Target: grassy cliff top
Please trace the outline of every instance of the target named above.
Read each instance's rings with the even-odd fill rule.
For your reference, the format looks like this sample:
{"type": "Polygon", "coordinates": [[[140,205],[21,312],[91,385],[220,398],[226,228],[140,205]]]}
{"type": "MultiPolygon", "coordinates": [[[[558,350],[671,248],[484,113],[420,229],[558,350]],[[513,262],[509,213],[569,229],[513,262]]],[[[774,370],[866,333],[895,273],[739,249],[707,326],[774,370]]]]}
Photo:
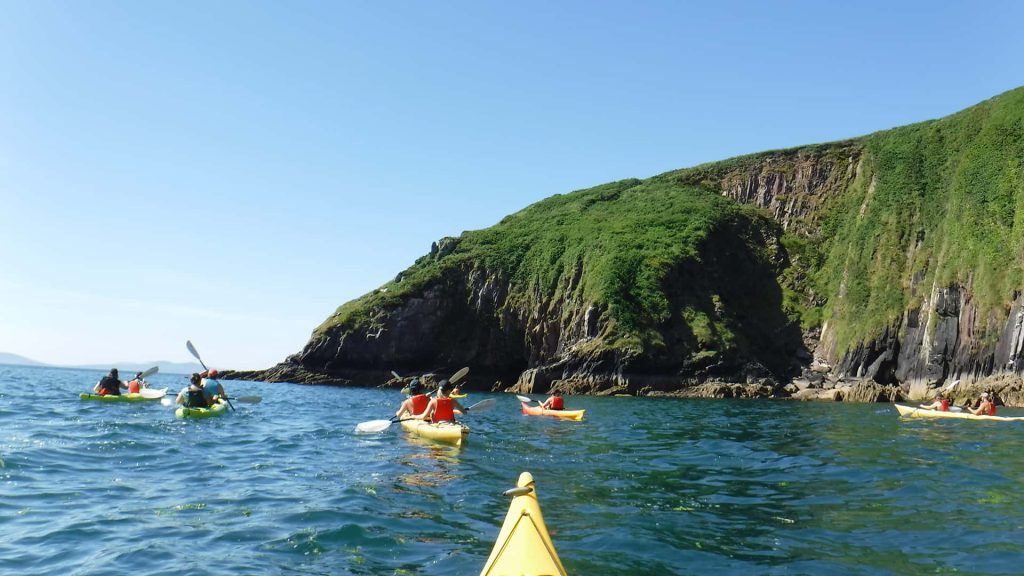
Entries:
{"type": "Polygon", "coordinates": [[[339,325],[354,328],[370,328],[375,313],[398,305],[406,298],[420,294],[449,271],[461,272],[481,268],[502,274],[511,281],[510,301],[525,303],[536,296],[558,298],[567,287],[566,276],[582,267],[582,280],[571,289],[585,301],[609,309],[624,332],[635,332],[668,319],[670,312],[663,285],[666,274],[683,260],[699,258],[700,245],[713,230],[736,220],[757,220],[761,225],[772,226],[767,217],[751,207],[738,205],[712,191],[659,179],[641,180],[631,179],[550,197],[506,218],[489,229],[465,232],[457,240],[453,250],[441,257],[423,257],[401,275],[401,280],[346,304],[317,329],[322,332],[339,325]]]}

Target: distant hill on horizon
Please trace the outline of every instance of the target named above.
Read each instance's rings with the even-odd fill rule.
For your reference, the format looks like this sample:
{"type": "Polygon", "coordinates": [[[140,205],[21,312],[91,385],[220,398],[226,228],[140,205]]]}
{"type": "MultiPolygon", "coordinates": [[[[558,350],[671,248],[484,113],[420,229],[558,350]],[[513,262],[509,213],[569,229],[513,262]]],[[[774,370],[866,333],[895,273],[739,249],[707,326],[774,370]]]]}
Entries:
{"type": "Polygon", "coordinates": [[[61,365],[39,362],[17,354],[0,352],[0,364],[60,368],[68,368],[105,371],[115,367],[122,373],[126,375],[139,371],[143,371],[157,365],[160,373],[183,374],[189,374],[204,370],[200,364],[193,362],[175,362],[163,361],[137,362],[118,362],[103,364],[75,365],[61,365]]]}
{"type": "Polygon", "coordinates": [[[31,359],[26,357],[11,353],[0,352],[0,364],[16,365],[45,366],[46,364],[31,359]]]}

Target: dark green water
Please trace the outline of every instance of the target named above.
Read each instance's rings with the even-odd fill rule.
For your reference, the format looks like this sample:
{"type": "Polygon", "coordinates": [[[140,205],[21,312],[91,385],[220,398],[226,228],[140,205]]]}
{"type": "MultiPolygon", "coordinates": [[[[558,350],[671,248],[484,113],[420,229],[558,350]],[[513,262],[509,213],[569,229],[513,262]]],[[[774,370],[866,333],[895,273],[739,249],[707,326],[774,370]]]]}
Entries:
{"type": "MultiPolygon", "coordinates": [[[[180,421],[158,404],[107,404],[80,401],[76,395],[98,380],[98,372],[0,366],[0,574],[295,574],[474,575],[481,570],[509,503],[502,494],[524,469],[534,475],[544,515],[566,568],[575,575],[724,574],[1024,574],[1024,470],[1020,423],[899,420],[892,406],[781,402],[605,398],[569,398],[570,408],[587,408],[587,420],[580,423],[522,416],[514,396],[473,394],[470,403],[494,396],[497,408],[465,417],[474,432],[462,450],[408,438],[397,425],[377,435],[353,435],[357,422],[388,417],[403,398],[393,391],[227,382],[233,395],[263,395],[264,402],[209,421],[180,421]]],[[[157,375],[154,384],[177,388],[185,382],[180,376],[157,375]]]]}

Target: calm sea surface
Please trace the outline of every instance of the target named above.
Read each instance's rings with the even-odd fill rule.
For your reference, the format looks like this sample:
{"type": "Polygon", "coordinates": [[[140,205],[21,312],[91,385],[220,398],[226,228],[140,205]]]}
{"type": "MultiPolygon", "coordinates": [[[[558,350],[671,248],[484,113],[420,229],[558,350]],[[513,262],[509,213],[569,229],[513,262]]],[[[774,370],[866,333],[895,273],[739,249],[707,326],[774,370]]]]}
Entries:
{"type": "MultiPolygon", "coordinates": [[[[783,402],[571,397],[568,408],[587,408],[587,421],[577,423],[522,416],[512,395],[471,394],[470,403],[494,396],[497,408],[465,417],[473,432],[462,450],[411,439],[396,425],[376,435],[354,435],[357,422],[389,417],[403,398],[396,391],[235,382],[225,384],[233,395],[262,395],[263,402],[211,420],[181,421],[158,403],[116,404],[82,401],[77,396],[100,378],[100,372],[0,366],[0,574],[159,574],[476,575],[482,567],[509,504],[502,494],[524,470],[533,473],[544,514],[565,567],[574,575],[725,574],[1024,574],[1024,423],[899,420],[892,406],[783,402]]],[[[180,388],[183,376],[154,376],[154,385],[180,388]]]]}

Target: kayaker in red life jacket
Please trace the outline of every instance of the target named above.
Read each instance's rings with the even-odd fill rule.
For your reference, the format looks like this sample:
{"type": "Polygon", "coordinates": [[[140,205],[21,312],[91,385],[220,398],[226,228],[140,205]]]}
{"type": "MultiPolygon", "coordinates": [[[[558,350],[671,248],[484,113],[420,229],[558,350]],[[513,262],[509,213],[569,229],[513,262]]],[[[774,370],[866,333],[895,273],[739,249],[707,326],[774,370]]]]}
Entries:
{"type": "Polygon", "coordinates": [[[118,378],[118,369],[112,368],[108,375],[104,376],[94,387],[94,392],[100,395],[120,395],[120,389],[128,389],[128,386],[118,378]]]}
{"type": "Polygon", "coordinates": [[[128,384],[128,390],[130,394],[136,394],[140,393],[141,389],[146,388],[147,384],[142,377],[142,372],[138,372],[135,376],[128,384]]]}
{"type": "Polygon", "coordinates": [[[978,408],[974,409],[969,409],[970,412],[975,415],[983,415],[996,416],[996,407],[992,395],[988,392],[983,392],[981,395],[981,399],[978,408]]]}
{"type": "Polygon", "coordinates": [[[438,396],[430,400],[424,412],[416,418],[432,421],[430,422],[455,421],[455,413],[461,414],[469,410],[463,407],[456,399],[450,398],[451,391],[454,386],[446,380],[442,380],[439,384],[438,396]]]}
{"type": "Polygon", "coordinates": [[[564,410],[564,406],[562,397],[557,394],[552,394],[541,406],[542,408],[550,410],[564,410]]]}
{"type": "Polygon", "coordinates": [[[405,399],[398,410],[395,414],[395,420],[399,419],[407,414],[414,417],[423,413],[426,409],[430,401],[429,396],[423,392],[423,386],[416,377],[410,383],[407,389],[410,396],[405,399]]]}
{"type": "Polygon", "coordinates": [[[918,405],[923,409],[928,409],[942,411],[950,411],[950,403],[949,398],[942,393],[940,393],[932,403],[926,405],[924,404],[918,405]]]}

